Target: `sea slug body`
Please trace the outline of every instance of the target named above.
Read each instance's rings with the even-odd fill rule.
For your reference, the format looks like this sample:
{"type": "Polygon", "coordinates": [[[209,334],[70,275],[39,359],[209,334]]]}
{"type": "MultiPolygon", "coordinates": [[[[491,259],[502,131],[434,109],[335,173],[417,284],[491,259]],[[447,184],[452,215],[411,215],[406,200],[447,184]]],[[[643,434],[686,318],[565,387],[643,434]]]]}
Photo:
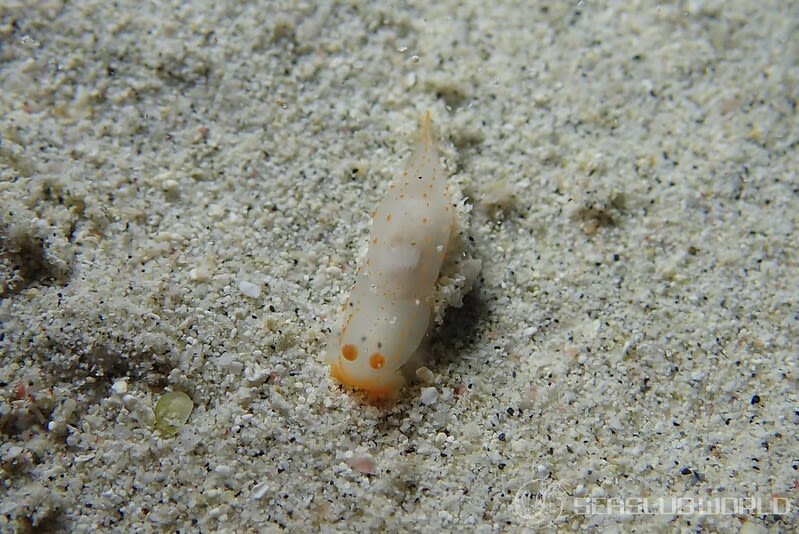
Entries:
{"type": "Polygon", "coordinates": [[[428,110],[423,120],[421,131],[405,168],[396,178],[374,212],[367,253],[358,271],[355,284],[344,307],[344,317],[340,334],[332,338],[326,352],[332,375],[343,384],[364,390],[372,397],[391,397],[405,382],[401,368],[417,350],[430,326],[436,283],[446,256],[448,244],[454,223],[454,211],[431,125],[431,115],[428,110]]]}

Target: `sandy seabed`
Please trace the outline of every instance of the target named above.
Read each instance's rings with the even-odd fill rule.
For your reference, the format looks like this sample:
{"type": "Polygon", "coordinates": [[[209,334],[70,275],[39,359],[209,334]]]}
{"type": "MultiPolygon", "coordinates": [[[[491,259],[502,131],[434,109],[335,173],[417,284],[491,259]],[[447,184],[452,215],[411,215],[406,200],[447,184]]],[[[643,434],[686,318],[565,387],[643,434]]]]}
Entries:
{"type": "Polygon", "coordinates": [[[0,532],[202,532],[337,531],[495,532],[537,530],[788,532],[799,524],[799,257],[796,237],[799,220],[799,3],[771,1],[497,2],[6,2],[0,12],[0,532]],[[427,384],[411,384],[396,402],[376,406],[332,381],[322,356],[365,244],[373,208],[409,150],[420,116],[431,109],[451,176],[472,208],[468,238],[483,267],[474,289],[433,334],[427,384]],[[195,403],[189,420],[172,436],[155,428],[154,405],[166,391],[185,391],[195,403]]]}

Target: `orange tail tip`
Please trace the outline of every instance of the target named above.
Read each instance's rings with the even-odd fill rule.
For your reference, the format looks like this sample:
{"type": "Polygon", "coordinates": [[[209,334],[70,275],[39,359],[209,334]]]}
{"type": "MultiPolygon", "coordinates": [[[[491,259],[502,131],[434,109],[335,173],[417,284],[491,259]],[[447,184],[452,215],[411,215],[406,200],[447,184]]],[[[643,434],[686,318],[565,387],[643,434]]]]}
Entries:
{"type": "Polygon", "coordinates": [[[396,379],[379,382],[373,381],[363,381],[353,380],[344,370],[338,360],[331,362],[331,376],[343,385],[364,391],[370,399],[389,399],[395,397],[399,390],[404,384],[404,380],[401,375],[397,375],[396,379]]]}

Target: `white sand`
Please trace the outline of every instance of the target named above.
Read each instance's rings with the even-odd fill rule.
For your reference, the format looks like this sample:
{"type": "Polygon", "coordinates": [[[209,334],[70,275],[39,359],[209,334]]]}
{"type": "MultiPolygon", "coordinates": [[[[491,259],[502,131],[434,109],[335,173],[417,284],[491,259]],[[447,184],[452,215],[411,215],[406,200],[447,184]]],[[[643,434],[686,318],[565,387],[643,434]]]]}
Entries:
{"type": "Polygon", "coordinates": [[[499,531],[548,526],[571,531],[596,524],[610,530],[786,531],[797,526],[799,275],[796,230],[799,214],[799,8],[795,2],[689,1],[676,7],[647,2],[470,2],[274,3],[240,8],[237,2],[5,2],[0,8],[0,349],[0,530],[259,532],[285,527],[295,531],[499,531]],[[320,353],[348,288],[369,227],[369,213],[407,152],[423,110],[432,109],[455,180],[474,206],[471,232],[484,268],[477,289],[443,326],[433,344],[433,384],[414,384],[394,406],[374,407],[332,382],[320,353]],[[603,498],[712,498],[763,498],[763,512],[731,514],[600,514],[603,498]],[[174,438],[153,429],[153,405],[165,390],[185,390],[196,403],[188,422],[174,438]],[[788,515],[770,514],[772,496],[792,504],[788,515]],[[534,491],[550,489],[542,509],[534,491]]]}

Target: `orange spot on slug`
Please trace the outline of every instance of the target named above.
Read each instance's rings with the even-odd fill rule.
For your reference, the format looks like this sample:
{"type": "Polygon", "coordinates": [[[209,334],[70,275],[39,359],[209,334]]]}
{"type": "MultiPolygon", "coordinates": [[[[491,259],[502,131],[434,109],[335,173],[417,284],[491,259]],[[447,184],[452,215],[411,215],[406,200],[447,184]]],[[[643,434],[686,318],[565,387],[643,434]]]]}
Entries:
{"type": "Polygon", "coordinates": [[[385,360],[384,356],[379,353],[375,353],[370,356],[369,362],[370,366],[374,369],[381,369],[385,364],[385,360]]]}
{"type": "Polygon", "coordinates": [[[350,344],[347,344],[342,347],[341,351],[342,355],[345,359],[349,361],[353,361],[357,359],[358,353],[356,347],[350,344]]]}

